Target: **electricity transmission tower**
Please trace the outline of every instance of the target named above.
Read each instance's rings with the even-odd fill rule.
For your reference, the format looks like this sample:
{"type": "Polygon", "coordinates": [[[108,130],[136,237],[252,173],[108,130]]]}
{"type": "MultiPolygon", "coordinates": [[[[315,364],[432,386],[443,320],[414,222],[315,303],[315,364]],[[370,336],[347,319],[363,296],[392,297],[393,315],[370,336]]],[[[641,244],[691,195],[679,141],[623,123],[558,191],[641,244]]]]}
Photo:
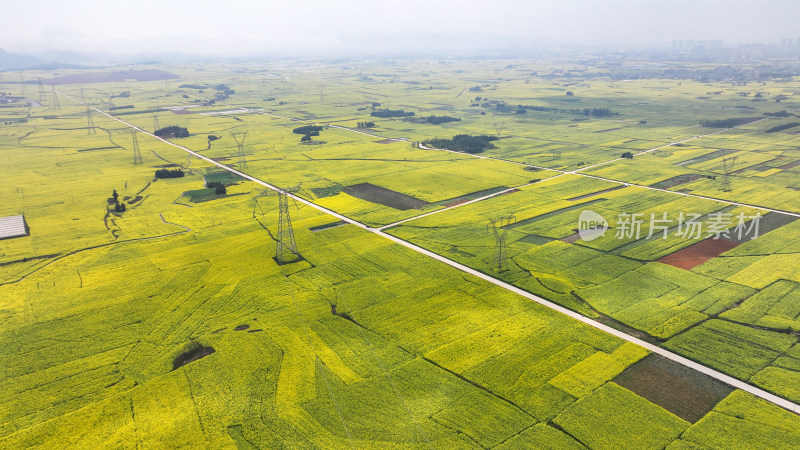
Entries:
{"type": "Polygon", "coordinates": [[[247,132],[246,130],[245,132],[231,133],[231,135],[236,142],[238,147],[238,169],[247,168],[247,163],[246,156],[244,152],[244,142],[246,138],[247,132]]]}
{"type": "Polygon", "coordinates": [[[722,160],[721,167],[723,174],[720,189],[723,191],[727,192],[731,191],[731,187],[730,176],[733,171],[735,165],[737,161],[738,157],[734,156],[735,157],[727,157],[722,160]]]}
{"type": "Polygon", "coordinates": [[[500,139],[503,132],[505,128],[505,123],[503,122],[499,122],[501,123],[495,123],[494,126],[496,133],[497,138],[500,139]]]}
{"type": "Polygon", "coordinates": [[[322,87],[319,88],[320,102],[324,102],[326,97],[326,91],[325,87],[320,86],[322,87]]]}
{"type": "Polygon", "coordinates": [[[156,110],[152,113],[153,119],[153,126],[154,132],[160,129],[158,117],[158,112],[160,109],[159,103],[160,102],[156,101],[156,110]]]}
{"type": "Polygon", "coordinates": [[[24,72],[21,71],[19,74],[20,81],[21,95],[22,96],[24,97],[26,94],[26,89],[25,85],[24,72]]]}
{"type": "Polygon", "coordinates": [[[56,91],[55,84],[52,85],[52,92],[53,108],[57,110],[61,108],[59,103],[58,96],[56,91]]]}
{"type": "Polygon", "coordinates": [[[255,197],[256,202],[253,211],[253,216],[255,219],[255,207],[261,208],[257,198],[269,196],[277,195],[279,212],[278,229],[277,237],[272,237],[276,242],[276,250],[274,260],[281,265],[299,261],[304,259],[297,248],[290,215],[289,202],[291,198],[297,208],[297,204],[293,197],[295,194],[302,193],[307,196],[310,195],[299,185],[282,189],[276,192],[269,190],[264,191],[255,197]]]}
{"type": "Polygon", "coordinates": [[[516,217],[512,215],[513,216],[503,216],[496,220],[490,218],[488,226],[492,228],[495,238],[495,253],[492,268],[500,272],[508,270],[506,247],[506,238],[509,225],[516,221],[516,217]]]}
{"type": "Polygon", "coordinates": [[[285,190],[278,193],[279,207],[279,224],[277,240],[275,260],[280,264],[291,262],[301,257],[298,252],[290,217],[288,205],[288,194],[285,190]]]}
{"type": "Polygon", "coordinates": [[[85,103],[84,96],[84,91],[81,87],[81,102],[85,104],[86,108],[87,124],[87,134],[92,134],[96,133],[95,127],[93,122],[92,113],[91,109],[89,105],[85,103]]]}
{"type": "Polygon", "coordinates": [[[37,82],[38,82],[39,100],[40,102],[44,102],[46,97],[46,93],[44,87],[44,85],[41,79],[38,79],[37,82]]]}
{"type": "Polygon", "coordinates": [[[131,130],[132,139],[133,143],[133,159],[134,165],[140,165],[143,163],[140,151],[137,137],[136,130],[131,130]]]}

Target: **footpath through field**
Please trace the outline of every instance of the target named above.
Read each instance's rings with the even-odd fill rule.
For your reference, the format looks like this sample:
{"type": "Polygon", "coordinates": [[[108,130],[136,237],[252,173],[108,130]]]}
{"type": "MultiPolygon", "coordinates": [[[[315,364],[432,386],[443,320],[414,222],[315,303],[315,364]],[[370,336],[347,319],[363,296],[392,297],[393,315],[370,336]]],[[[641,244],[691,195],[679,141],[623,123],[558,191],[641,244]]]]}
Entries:
{"type": "Polygon", "coordinates": [[[295,200],[346,222],[390,240],[422,254],[501,287],[558,312],[624,340],[633,343],[673,361],[712,377],[735,388],[745,391],[795,413],[800,415],[800,405],[792,402],[679,355],[608,326],[495,278],[394,236],[385,233],[379,228],[374,228],[318,205],[308,200],[283,190],[252,176],[246,174],[182,146],[155,135],[108,113],[86,104],[66,94],[56,91],[59,94],[146,135],[177,148],[218,167],[269,189],[286,194],[295,200]]]}

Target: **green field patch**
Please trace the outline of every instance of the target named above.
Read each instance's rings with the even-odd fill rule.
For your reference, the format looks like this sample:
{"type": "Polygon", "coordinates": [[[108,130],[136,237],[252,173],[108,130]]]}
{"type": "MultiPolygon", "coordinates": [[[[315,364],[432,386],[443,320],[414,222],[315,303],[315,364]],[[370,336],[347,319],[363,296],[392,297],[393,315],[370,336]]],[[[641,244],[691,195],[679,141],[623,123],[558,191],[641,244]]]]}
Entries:
{"type": "Polygon", "coordinates": [[[688,427],[689,423],[628,390],[613,383],[609,383],[574,403],[554,419],[553,423],[590,448],[662,448],[677,438],[688,427]]]}
{"type": "Polygon", "coordinates": [[[634,344],[627,342],[611,353],[598,352],[582,361],[550,380],[549,383],[577,398],[587,395],[613,378],[629,366],[647,355],[648,351],[634,344]]]}
{"type": "Polygon", "coordinates": [[[432,420],[450,429],[456,430],[467,435],[485,448],[493,447],[534,424],[536,420],[516,407],[485,392],[471,391],[431,417],[432,420]]]}
{"type": "Polygon", "coordinates": [[[551,426],[544,424],[536,424],[504,442],[495,448],[505,450],[514,450],[524,448],[533,448],[545,450],[580,449],[585,449],[585,447],[563,432],[551,426]]]}
{"type": "Polygon", "coordinates": [[[205,188],[201,189],[193,190],[183,192],[183,196],[188,197],[192,203],[201,203],[222,198],[226,197],[226,194],[216,194],[215,188],[205,188]]]}
{"type": "Polygon", "coordinates": [[[718,150],[687,160],[676,163],[674,165],[682,166],[686,166],[690,165],[704,162],[712,160],[717,158],[724,157],[728,155],[737,152],[734,150],[718,150]]]}
{"type": "Polygon", "coordinates": [[[229,171],[225,170],[215,171],[207,172],[204,176],[205,182],[207,186],[210,183],[217,182],[229,186],[244,181],[243,178],[229,171]]]}
{"type": "Polygon", "coordinates": [[[797,337],[780,333],[757,329],[720,320],[709,320],[667,341],[664,346],[689,358],[740,379],[747,380],[772,362],[797,342],[797,337]]]}
{"type": "Polygon", "coordinates": [[[787,280],[779,280],[749,297],[742,303],[736,307],[725,312],[720,317],[738,322],[751,324],[776,329],[786,329],[796,331],[800,330],[800,283],[787,280]]]}
{"type": "MultiPolygon", "coordinates": [[[[796,359],[792,361],[793,370],[783,367],[767,367],[753,376],[751,381],[757,385],[784,398],[796,402],[800,402],[800,366],[800,360],[796,359]]],[[[785,365],[790,365],[785,362],[781,363],[785,365]]]]}
{"type": "MultiPolygon", "coordinates": [[[[744,391],[735,391],[717,405],[714,410],[684,432],[680,439],[693,445],[684,448],[739,448],[796,448],[797,444],[796,432],[800,427],[800,418],[797,414],[781,409],[771,413],[773,405],[744,391]]],[[[677,443],[668,447],[670,449],[682,447],[677,443]]]]}

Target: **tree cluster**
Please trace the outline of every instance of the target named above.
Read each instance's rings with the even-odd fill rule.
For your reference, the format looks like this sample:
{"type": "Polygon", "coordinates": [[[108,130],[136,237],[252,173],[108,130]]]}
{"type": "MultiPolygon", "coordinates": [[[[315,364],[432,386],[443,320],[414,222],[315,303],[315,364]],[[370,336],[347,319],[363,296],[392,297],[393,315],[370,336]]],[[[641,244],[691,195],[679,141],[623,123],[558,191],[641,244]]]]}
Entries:
{"type": "Polygon", "coordinates": [[[372,128],[376,126],[377,125],[373,122],[369,121],[364,121],[360,122],[357,122],[357,128],[372,128]]]}
{"type": "Polygon", "coordinates": [[[784,110],[781,111],[772,113],[773,112],[765,112],[764,114],[765,116],[774,117],[783,117],[798,116],[795,114],[789,113],[788,111],[784,110]]]}
{"type": "Polygon", "coordinates": [[[206,184],[206,187],[215,189],[215,194],[220,195],[224,195],[227,193],[226,190],[226,186],[222,183],[218,181],[214,181],[206,184]]]}
{"type": "Polygon", "coordinates": [[[323,131],[323,126],[307,125],[295,128],[291,131],[296,134],[313,135],[317,136],[322,129],[323,131]],[[317,134],[311,134],[315,132],[317,134]]]}
{"type": "Polygon", "coordinates": [[[416,115],[414,112],[406,112],[403,110],[399,110],[382,109],[373,111],[370,115],[374,117],[388,118],[395,117],[408,117],[416,115]]]}
{"type": "Polygon", "coordinates": [[[124,202],[120,203],[118,200],[118,194],[116,190],[113,190],[112,199],[113,197],[114,205],[114,211],[118,213],[121,213],[126,211],[126,206],[124,202]]]}
{"type": "Polygon", "coordinates": [[[708,128],[730,128],[743,125],[754,121],[759,119],[757,118],[728,118],[730,119],[710,120],[705,120],[700,122],[700,126],[708,128]]]}
{"type": "Polygon", "coordinates": [[[155,135],[161,137],[167,137],[172,136],[180,138],[189,136],[188,128],[177,126],[169,126],[156,130],[154,133],[155,135]]]}
{"type": "Polygon", "coordinates": [[[176,178],[180,178],[185,176],[183,170],[179,169],[175,169],[171,170],[171,169],[162,168],[155,171],[155,176],[157,179],[176,178]]]}
{"type": "Polygon", "coordinates": [[[411,118],[413,117],[408,117],[403,120],[408,121],[415,123],[425,123],[437,125],[440,124],[455,121],[461,121],[461,119],[459,118],[443,115],[441,116],[431,115],[411,118]]]}
{"type": "Polygon", "coordinates": [[[499,139],[495,136],[482,135],[474,136],[463,134],[458,134],[451,139],[439,138],[435,138],[423,141],[421,145],[432,147],[475,154],[480,153],[488,149],[497,148],[491,142],[499,139]]]}
{"type": "Polygon", "coordinates": [[[533,105],[519,105],[513,106],[501,101],[491,101],[486,99],[480,106],[487,108],[494,108],[499,112],[508,113],[525,114],[528,110],[542,112],[556,112],[597,117],[601,117],[614,116],[620,114],[610,110],[609,108],[595,108],[573,109],[562,109],[533,105]]]}
{"type": "Polygon", "coordinates": [[[767,130],[766,129],[766,133],[770,133],[782,131],[791,128],[795,127],[800,126],[800,123],[796,122],[789,122],[791,123],[787,123],[773,127],[767,130]]]}
{"type": "Polygon", "coordinates": [[[600,117],[605,117],[615,115],[609,108],[583,108],[583,114],[587,116],[600,117]]]}
{"type": "Polygon", "coordinates": [[[302,143],[307,143],[311,142],[313,136],[319,136],[320,132],[323,128],[322,126],[308,125],[293,129],[293,133],[299,134],[303,134],[300,141],[302,143]]]}
{"type": "Polygon", "coordinates": [[[629,151],[622,153],[621,158],[628,159],[633,159],[633,153],[629,151]]]}

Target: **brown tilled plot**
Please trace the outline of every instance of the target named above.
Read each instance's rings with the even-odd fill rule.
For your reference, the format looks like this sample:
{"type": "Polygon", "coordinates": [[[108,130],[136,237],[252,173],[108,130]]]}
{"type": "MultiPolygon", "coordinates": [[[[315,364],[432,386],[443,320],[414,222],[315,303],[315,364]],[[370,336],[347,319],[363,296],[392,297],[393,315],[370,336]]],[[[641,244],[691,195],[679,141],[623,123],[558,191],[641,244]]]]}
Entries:
{"type": "Polygon", "coordinates": [[[696,422],[708,412],[721,400],[731,393],[734,389],[730,386],[697,371],[655,354],[650,354],[624,371],[613,380],[617,384],[658,405],[678,416],[692,423],[696,422]]]}
{"type": "Polygon", "coordinates": [[[656,261],[687,270],[691,269],[715,257],[740,245],[740,243],[729,239],[723,238],[716,239],[708,238],[665,256],[656,261]]]}
{"type": "Polygon", "coordinates": [[[374,203],[376,203],[400,210],[420,209],[429,203],[424,201],[392,190],[368,183],[358,184],[347,186],[343,189],[346,193],[354,197],[374,203]]]}

